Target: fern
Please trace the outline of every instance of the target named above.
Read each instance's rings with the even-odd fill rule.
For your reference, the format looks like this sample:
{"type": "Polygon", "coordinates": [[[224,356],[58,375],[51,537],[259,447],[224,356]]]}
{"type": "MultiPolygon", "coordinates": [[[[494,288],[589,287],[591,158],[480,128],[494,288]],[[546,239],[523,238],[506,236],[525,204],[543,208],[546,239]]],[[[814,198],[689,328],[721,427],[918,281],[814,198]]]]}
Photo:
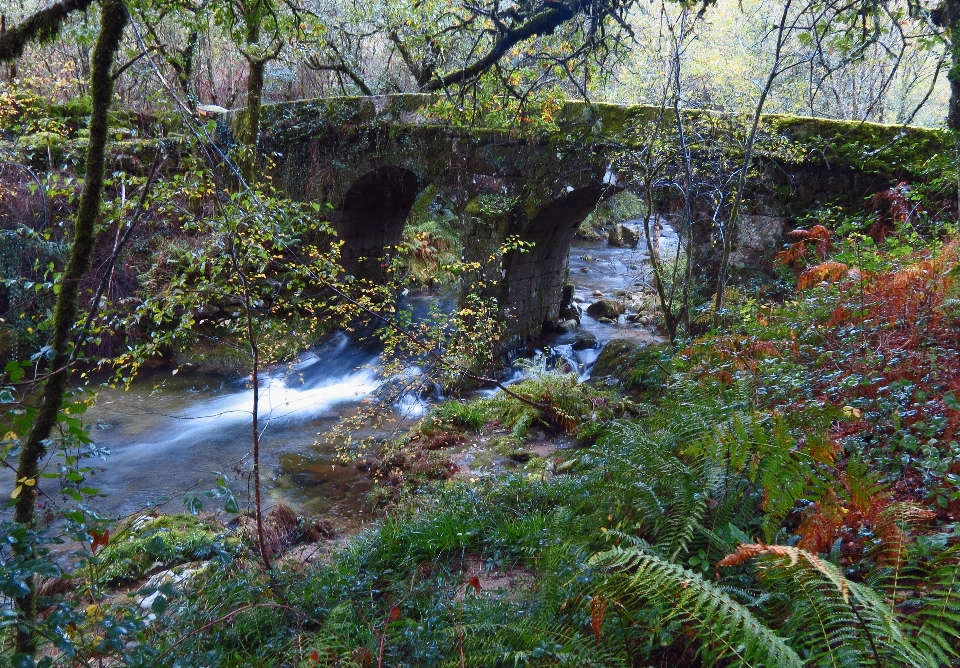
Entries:
{"type": "Polygon", "coordinates": [[[893,611],[873,588],[848,580],[835,565],[801,549],[779,545],[750,544],[741,546],[717,565],[727,568],[754,559],[760,569],[762,586],[775,594],[781,606],[772,606],[765,611],[772,625],[783,633],[788,642],[809,665],[830,667],[872,665],[878,666],[891,665],[924,667],[938,665],[908,639],[908,627],[898,621],[893,611]]]}
{"type": "Polygon", "coordinates": [[[725,592],[693,572],[636,548],[618,548],[596,556],[595,563],[622,575],[611,579],[604,589],[604,595],[617,601],[628,610],[654,609],[658,614],[660,627],[665,627],[672,621],[679,621],[684,630],[697,644],[697,652],[704,664],[722,662],[726,665],[753,666],[803,667],[803,661],[787,643],[745,607],[734,600],[725,592]]]}
{"type": "Polygon", "coordinates": [[[921,594],[920,608],[907,618],[907,625],[915,630],[917,644],[928,654],[935,657],[944,664],[949,664],[959,656],[957,648],[960,644],[960,546],[954,546],[938,555],[930,567],[925,590],[921,594]]]}

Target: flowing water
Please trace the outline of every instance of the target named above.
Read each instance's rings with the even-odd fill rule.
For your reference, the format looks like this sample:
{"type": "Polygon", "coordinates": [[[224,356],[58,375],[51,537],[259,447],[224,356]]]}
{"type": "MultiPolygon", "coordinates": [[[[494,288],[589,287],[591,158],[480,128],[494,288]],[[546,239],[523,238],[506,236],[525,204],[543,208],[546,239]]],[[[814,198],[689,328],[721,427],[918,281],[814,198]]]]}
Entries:
{"type": "MultiPolygon", "coordinates": [[[[110,455],[91,462],[99,470],[88,481],[104,495],[90,504],[107,516],[125,516],[157,503],[167,503],[163,510],[174,513],[184,497],[214,487],[218,473],[225,475],[240,500],[247,499],[251,436],[251,393],[247,378],[219,374],[161,369],[139,378],[129,390],[102,389],[95,406],[87,414],[94,443],[110,455]]],[[[341,416],[349,415],[383,382],[377,375],[378,352],[339,333],[325,344],[302,355],[298,362],[263,375],[261,390],[261,446],[264,486],[270,502],[283,500],[303,514],[322,515],[341,527],[363,522],[365,496],[374,482],[354,466],[337,464],[332,447],[318,445],[318,434],[329,431],[341,416]]],[[[571,250],[570,279],[577,287],[574,298],[586,308],[598,292],[611,297],[621,290],[637,291],[647,278],[644,271],[644,252],[610,247],[603,243],[576,242],[571,250]]],[[[642,343],[656,340],[650,328],[623,322],[602,324],[585,315],[579,331],[546,337],[541,343],[557,361],[587,377],[600,348],[573,351],[573,342],[584,333],[593,334],[601,344],[614,338],[630,338],[642,343]]],[[[425,402],[409,395],[394,408],[395,419],[386,429],[402,427],[424,412],[425,402]]]]}

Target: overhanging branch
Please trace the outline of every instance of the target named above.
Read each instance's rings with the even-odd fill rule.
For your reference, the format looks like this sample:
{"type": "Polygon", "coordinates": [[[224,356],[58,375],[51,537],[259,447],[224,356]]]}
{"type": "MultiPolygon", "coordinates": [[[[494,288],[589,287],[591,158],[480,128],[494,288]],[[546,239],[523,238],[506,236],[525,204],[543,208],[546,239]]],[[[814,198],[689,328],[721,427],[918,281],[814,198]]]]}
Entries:
{"type": "Polygon", "coordinates": [[[19,58],[29,44],[49,42],[57,36],[67,16],[76,11],[84,11],[92,4],[93,0],[63,0],[44,9],[38,11],[17,25],[0,36],[0,62],[9,62],[19,58]]]}
{"type": "Polygon", "coordinates": [[[502,32],[486,55],[470,65],[443,77],[432,79],[421,89],[426,92],[435,92],[450,86],[459,84],[477,77],[496,65],[511,48],[528,39],[551,34],[559,27],[574,17],[583,7],[582,1],[569,4],[551,1],[544,10],[536,14],[518,27],[502,32]]]}

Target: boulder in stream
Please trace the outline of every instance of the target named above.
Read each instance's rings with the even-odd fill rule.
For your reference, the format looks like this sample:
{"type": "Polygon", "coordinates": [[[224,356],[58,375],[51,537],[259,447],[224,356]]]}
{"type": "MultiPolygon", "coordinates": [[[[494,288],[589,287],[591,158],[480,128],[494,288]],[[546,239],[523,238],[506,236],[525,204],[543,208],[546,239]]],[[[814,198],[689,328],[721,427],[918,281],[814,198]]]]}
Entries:
{"type": "Polygon", "coordinates": [[[595,319],[606,318],[611,320],[615,320],[626,311],[626,307],[622,302],[610,299],[601,299],[591,304],[587,309],[587,314],[595,319]]]}
{"type": "Polygon", "coordinates": [[[620,223],[612,227],[608,235],[608,244],[615,247],[632,248],[637,246],[639,242],[639,234],[637,230],[622,223],[620,223]]]}
{"type": "Polygon", "coordinates": [[[578,336],[572,345],[572,349],[575,351],[579,351],[596,348],[598,344],[597,338],[593,333],[585,332],[578,336]]]}
{"type": "Polygon", "coordinates": [[[565,306],[560,309],[560,316],[561,320],[574,320],[579,325],[583,312],[581,307],[578,304],[572,303],[566,306],[565,306]]]}

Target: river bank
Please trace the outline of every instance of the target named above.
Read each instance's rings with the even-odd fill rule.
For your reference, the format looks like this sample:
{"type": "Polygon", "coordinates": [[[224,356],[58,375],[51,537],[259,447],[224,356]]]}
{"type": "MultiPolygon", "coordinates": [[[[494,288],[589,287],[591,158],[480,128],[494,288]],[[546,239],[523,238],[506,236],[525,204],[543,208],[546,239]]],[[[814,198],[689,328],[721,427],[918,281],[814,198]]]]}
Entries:
{"type": "MultiPolygon", "coordinates": [[[[175,365],[149,370],[128,389],[100,389],[97,402],[86,414],[95,446],[110,455],[92,462],[96,470],[89,483],[103,494],[93,505],[106,516],[122,517],[159,504],[167,512],[176,511],[185,496],[210,488],[221,473],[227,475],[242,501],[246,496],[249,449],[250,394],[245,377],[237,373],[194,371],[191,366],[175,365]]],[[[375,343],[362,344],[340,333],[290,364],[264,375],[260,409],[267,495],[271,503],[285,502],[302,515],[327,517],[344,530],[361,526],[370,514],[364,498],[375,484],[368,473],[338,459],[334,448],[320,440],[340,420],[356,411],[363,400],[381,386],[375,343]]],[[[643,251],[609,246],[602,242],[580,242],[571,251],[570,275],[583,310],[600,295],[640,305],[643,298],[643,251]]],[[[624,316],[614,324],[604,324],[584,314],[579,330],[563,334],[547,334],[535,343],[533,355],[541,355],[545,345],[554,360],[564,358],[581,377],[587,377],[604,342],[616,338],[627,338],[642,346],[659,340],[654,326],[628,322],[624,316]],[[590,342],[578,350],[572,350],[577,339],[590,342]]],[[[407,429],[438,400],[410,395],[394,406],[387,423],[358,435],[383,441],[407,429]]],[[[509,378],[517,382],[524,374],[515,368],[509,378]]]]}

